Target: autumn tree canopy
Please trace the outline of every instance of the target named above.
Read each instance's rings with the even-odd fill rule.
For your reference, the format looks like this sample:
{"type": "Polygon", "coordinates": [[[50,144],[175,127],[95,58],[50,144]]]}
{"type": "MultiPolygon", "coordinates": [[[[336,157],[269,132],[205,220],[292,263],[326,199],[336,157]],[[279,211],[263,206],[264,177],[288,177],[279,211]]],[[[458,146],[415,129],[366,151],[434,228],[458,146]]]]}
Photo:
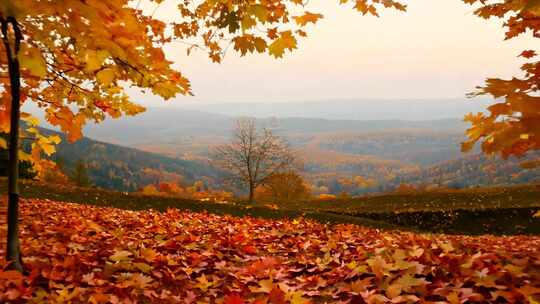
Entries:
{"type": "MultiPolygon", "coordinates": [[[[502,79],[490,78],[470,96],[489,95],[497,101],[487,109],[489,113],[471,113],[464,118],[473,125],[467,132],[468,140],[462,144],[463,150],[467,151],[471,149],[475,143],[480,142],[483,151],[487,153],[500,153],[503,157],[524,155],[527,151],[540,149],[540,62],[537,58],[537,50],[524,50],[520,55],[526,62],[521,66],[522,76],[509,79],[502,79]]],[[[497,1],[475,0],[463,0],[467,3],[480,6],[474,13],[479,16],[486,19],[493,17],[503,19],[507,40],[526,34],[531,34],[536,38],[540,38],[540,1],[534,0],[511,0],[497,1]]]]}
{"type": "Polygon", "coordinates": [[[311,195],[308,186],[300,175],[295,170],[291,170],[286,172],[279,172],[272,175],[265,179],[264,184],[257,188],[255,194],[255,198],[259,201],[277,203],[284,203],[309,199],[311,195]]]}

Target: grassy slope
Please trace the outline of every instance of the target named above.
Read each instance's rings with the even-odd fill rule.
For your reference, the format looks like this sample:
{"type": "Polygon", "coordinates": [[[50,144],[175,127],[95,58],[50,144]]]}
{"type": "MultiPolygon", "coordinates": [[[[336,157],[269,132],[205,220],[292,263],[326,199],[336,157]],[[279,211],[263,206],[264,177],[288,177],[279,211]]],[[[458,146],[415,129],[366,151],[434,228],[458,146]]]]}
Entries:
{"type": "MultiPolygon", "coordinates": [[[[378,228],[397,228],[397,226],[380,221],[354,216],[336,214],[328,212],[308,211],[303,211],[288,209],[279,209],[275,210],[264,206],[249,206],[245,204],[222,204],[206,202],[202,202],[195,200],[158,196],[150,196],[112,191],[102,189],[67,187],[56,185],[50,185],[34,182],[24,181],[21,186],[21,196],[25,198],[36,198],[70,202],[134,210],[154,209],[162,211],[168,208],[175,208],[199,212],[207,212],[215,214],[228,214],[236,216],[242,216],[247,215],[271,219],[304,217],[313,219],[325,223],[349,223],[378,228]]],[[[4,178],[0,178],[0,194],[5,194],[7,189],[7,182],[4,178]]]]}
{"type": "MultiPolygon", "coordinates": [[[[345,200],[300,202],[286,205],[275,211],[263,205],[249,206],[241,203],[233,204],[219,204],[182,199],[157,196],[145,196],[95,189],[88,189],[46,185],[33,182],[24,182],[21,186],[22,197],[49,199],[53,200],[137,210],[150,209],[164,210],[171,207],[194,211],[205,211],[216,214],[228,214],[238,216],[248,215],[266,218],[293,218],[302,216],[322,222],[339,223],[349,223],[379,228],[402,228],[412,230],[453,233],[478,234],[486,233],[503,234],[540,234],[540,220],[533,218],[531,214],[540,209],[540,186],[534,185],[500,188],[402,194],[391,194],[345,200]]],[[[6,193],[6,179],[0,179],[0,193],[6,193]]]]}
{"type": "Polygon", "coordinates": [[[359,216],[424,231],[476,234],[490,233],[495,234],[540,234],[540,220],[532,217],[534,213],[540,209],[540,185],[522,185],[518,186],[454,190],[448,190],[432,192],[387,194],[369,197],[324,201],[298,202],[289,207],[301,210],[311,210],[337,213],[342,215],[359,216]]]}
{"type": "Polygon", "coordinates": [[[529,208],[540,208],[540,185],[520,185],[520,186],[485,188],[453,190],[445,190],[425,192],[401,193],[395,193],[348,199],[324,200],[296,203],[290,206],[294,208],[315,210],[336,211],[343,213],[384,213],[391,212],[396,213],[422,211],[431,211],[470,210],[529,208]]]}

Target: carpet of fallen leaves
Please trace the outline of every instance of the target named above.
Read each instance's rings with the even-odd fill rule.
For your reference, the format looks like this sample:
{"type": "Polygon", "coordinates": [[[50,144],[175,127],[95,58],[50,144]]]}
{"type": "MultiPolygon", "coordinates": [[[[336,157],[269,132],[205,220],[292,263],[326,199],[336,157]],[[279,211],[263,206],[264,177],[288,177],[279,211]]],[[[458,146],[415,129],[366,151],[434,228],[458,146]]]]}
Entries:
{"type": "Polygon", "coordinates": [[[0,271],[0,303],[221,303],[230,304],[253,303],[452,303],[537,303],[540,293],[540,236],[478,237],[416,234],[410,232],[386,231],[349,225],[326,225],[301,219],[291,220],[268,220],[185,212],[173,209],[163,213],[152,211],[130,211],[40,200],[24,200],[21,205],[21,232],[24,263],[28,272],[25,276],[13,271],[0,271]]]}

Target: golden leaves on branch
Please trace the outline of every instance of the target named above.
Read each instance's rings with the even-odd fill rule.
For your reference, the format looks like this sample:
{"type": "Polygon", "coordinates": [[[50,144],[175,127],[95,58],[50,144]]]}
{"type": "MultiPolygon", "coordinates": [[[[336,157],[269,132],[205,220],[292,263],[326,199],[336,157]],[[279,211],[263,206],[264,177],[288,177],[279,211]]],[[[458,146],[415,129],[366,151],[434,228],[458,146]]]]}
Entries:
{"type": "Polygon", "coordinates": [[[18,58],[20,63],[20,67],[24,70],[28,71],[30,75],[35,76],[41,78],[45,77],[47,73],[47,68],[46,63],[44,59],[40,50],[36,48],[30,46],[26,44],[22,44],[19,53],[18,58]]]}
{"type": "Polygon", "coordinates": [[[247,54],[247,52],[253,53],[255,51],[261,53],[265,51],[267,47],[266,41],[262,38],[248,34],[242,36],[236,37],[233,40],[235,50],[241,53],[241,57],[247,54]]]}
{"type": "MultiPolygon", "coordinates": [[[[130,85],[150,90],[166,99],[172,98],[178,94],[191,94],[188,80],[171,67],[172,62],[166,60],[162,48],[167,40],[166,29],[169,25],[154,18],[143,15],[141,11],[131,8],[125,0],[107,1],[90,1],[83,3],[79,1],[47,2],[32,0],[22,0],[12,4],[0,5],[0,16],[12,16],[14,11],[25,36],[19,55],[22,76],[21,99],[34,102],[46,111],[46,118],[52,125],[59,126],[68,136],[69,140],[76,140],[82,136],[81,129],[88,120],[100,122],[107,116],[116,117],[123,115],[132,115],[142,112],[144,108],[133,103],[125,93],[124,88],[130,85]]],[[[8,112],[9,95],[3,94],[0,106],[0,117],[4,117],[8,112]]],[[[7,66],[4,61],[0,61],[0,68],[6,70],[7,66]]],[[[2,118],[1,129],[5,131],[5,120],[2,118]]]]}
{"type": "MultiPolygon", "coordinates": [[[[540,90],[540,61],[533,61],[522,64],[521,68],[523,75],[519,77],[514,77],[508,80],[492,78],[486,80],[484,86],[479,87],[475,93],[470,94],[471,97],[487,95],[495,98],[495,103],[487,109],[489,113],[470,114],[465,117],[465,121],[470,122],[471,126],[467,131],[468,140],[462,144],[462,150],[467,151],[471,150],[477,142],[481,142],[482,151],[489,154],[497,153],[506,158],[512,156],[523,156],[529,151],[540,149],[540,98],[538,94],[540,90]]],[[[469,4],[478,5],[475,11],[477,16],[487,19],[493,17],[504,19],[503,27],[506,31],[506,39],[510,39],[525,33],[531,33],[533,37],[540,38],[540,0],[518,1],[506,0],[488,3],[480,0],[463,0],[469,4]]],[[[536,50],[524,50],[517,56],[526,60],[533,60],[537,55],[536,50]]]]}

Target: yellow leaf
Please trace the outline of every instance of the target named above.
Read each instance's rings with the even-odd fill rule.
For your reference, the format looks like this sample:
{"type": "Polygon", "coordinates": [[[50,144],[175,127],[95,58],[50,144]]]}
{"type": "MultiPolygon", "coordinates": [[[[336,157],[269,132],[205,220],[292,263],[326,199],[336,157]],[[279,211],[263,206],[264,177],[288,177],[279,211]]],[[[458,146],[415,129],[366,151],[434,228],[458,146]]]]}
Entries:
{"type": "Polygon", "coordinates": [[[21,114],[21,120],[25,121],[29,126],[35,126],[39,125],[39,119],[31,115],[27,115],[23,116],[21,114]]]}
{"type": "Polygon", "coordinates": [[[258,283],[260,287],[250,287],[250,290],[253,292],[259,292],[266,293],[270,293],[274,286],[272,278],[267,280],[260,280],[258,283]]]}
{"type": "Polygon", "coordinates": [[[152,266],[149,265],[145,263],[134,263],[133,265],[138,269],[143,272],[145,273],[149,273],[152,269],[152,266]]]}
{"type": "Polygon", "coordinates": [[[258,4],[254,5],[253,4],[250,8],[250,13],[256,17],[259,21],[263,23],[267,21],[268,16],[268,12],[266,8],[262,5],[258,4]]]}
{"type": "Polygon", "coordinates": [[[315,24],[320,18],[324,18],[322,14],[316,14],[308,12],[305,12],[305,14],[301,16],[298,16],[294,17],[295,22],[299,25],[301,26],[305,26],[306,24],[311,22],[311,23],[315,24]]]}
{"type": "Polygon", "coordinates": [[[241,24],[242,30],[246,30],[251,28],[255,26],[256,24],[256,20],[253,18],[249,16],[246,16],[242,19],[241,24]]]}
{"type": "Polygon", "coordinates": [[[25,69],[29,71],[33,76],[41,77],[45,77],[47,73],[47,68],[46,63],[41,53],[38,49],[34,48],[30,48],[27,44],[22,44],[19,56],[20,67],[25,69]]]}
{"type": "Polygon", "coordinates": [[[84,55],[84,60],[86,65],[85,68],[87,71],[92,72],[97,70],[101,68],[102,64],[109,54],[107,51],[103,50],[96,51],[92,50],[87,50],[84,55]]]}
{"type": "Polygon", "coordinates": [[[287,294],[288,297],[290,297],[290,303],[293,304],[305,304],[309,303],[309,300],[303,297],[303,293],[299,291],[297,291],[287,294]]]}
{"type": "Polygon", "coordinates": [[[53,154],[56,150],[54,145],[48,144],[41,144],[41,147],[45,154],[49,156],[53,154]]]}
{"type": "Polygon", "coordinates": [[[269,47],[269,53],[274,56],[274,57],[279,58],[283,57],[284,51],[286,49],[292,50],[296,48],[297,43],[296,38],[292,35],[291,31],[285,31],[280,33],[280,37],[273,42],[269,47]]]}
{"type": "Polygon", "coordinates": [[[13,16],[17,18],[17,20],[22,13],[21,7],[19,7],[17,1],[0,1],[0,11],[4,13],[2,14],[5,16],[13,16]]]}
{"type": "Polygon", "coordinates": [[[114,262],[116,262],[130,260],[130,255],[131,257],[132,253],[128,251],[115,251],[115,253],[109,257],[110,260],[114,262]]]}
{"type": "Polygon", "coordinates": [[[454,248],[450,242],[441,242],[440,241],[439,246],[445,253],[448,253],[454,251],[454,248]]]}
{"type": "Polygon", "coordinates": [[[195,286],[195,287],[200,289],[204,292],[205,292],[209,289],[208,288],[215,284],[212,282],[208,281],[206,276],[204,275],[206,274],[202,274],[202,276],[198,278],[197,279],[198,283],[195,286]]]}
{"type": "Polygon", "coordinates": [[[22,161],[31,161],[33,160],[30,154],[24,152],[20,150],[19,151],[19,159],[22,161]]]}
{"type": "Polygon", "coordinates": [[[58,144],[62,141],[61,140],[60,136],[56,135],[52,135],[48,137],[49,142],[53,143],[54,144],[58,144]]]}
{"type": "Polygon", "coordinates": [[[140,255],[145,261],[149,262],[153,262],[155,259],[157,255],[157,252],[154,250],[150,248],[144,248],[140,250],[140,255]]]}
{"type": "Polygon", "coordinates": [[[2,138],[0,138],[0,149],[7,149],[8,147],[6,140],[2,138]]]}
{"type": "Polygon", "coordinates": [[[460,295],[456,292],[452,292],[446,296],[447,300],[450,304],[457,304],[461,303],[459,296],[460,295]]]}
{"type": "Polygon", "coordinates": [[[115,71],[111,68],[105,68],[97,73],[96,76],[97,81],[103,85],[107,86],[113,82],[116,76],[115,71]]]}

